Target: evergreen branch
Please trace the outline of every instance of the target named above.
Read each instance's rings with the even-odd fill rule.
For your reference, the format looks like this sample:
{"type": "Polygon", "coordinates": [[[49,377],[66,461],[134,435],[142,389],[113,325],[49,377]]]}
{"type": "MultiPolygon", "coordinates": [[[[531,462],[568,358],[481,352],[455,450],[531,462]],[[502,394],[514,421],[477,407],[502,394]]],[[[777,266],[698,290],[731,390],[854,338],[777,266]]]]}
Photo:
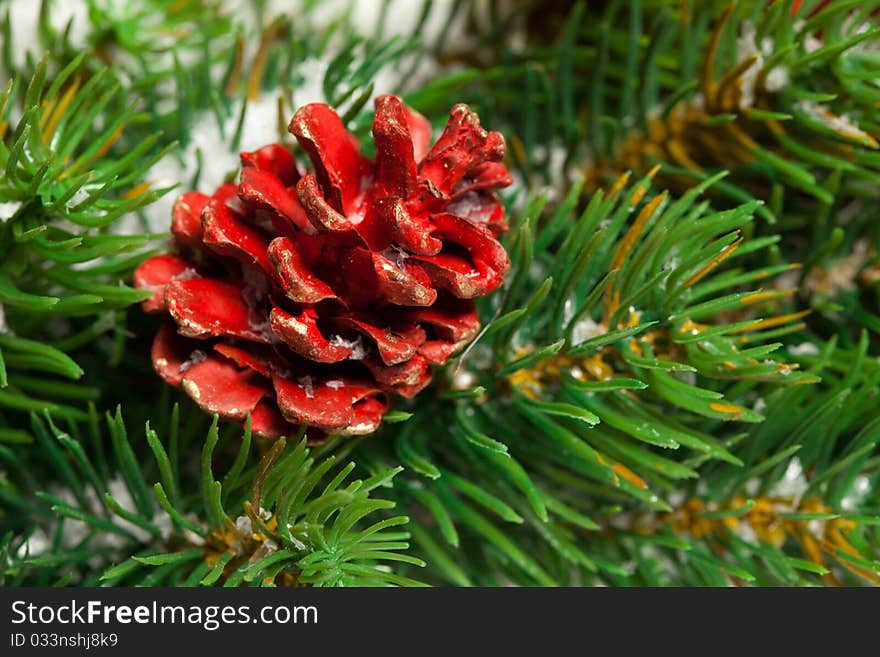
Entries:
{"type": "MultiPolygon", "coordinates": [[[[372,496],[373,488],[397,474],[393,469],[370,480],[346,481],[355,465],[351,462],[332,476],[334,458],[315,460],[303,440],[289,445],[281,438],[260,460],[250,487],[225,487],[213,474],[217,446],[229,448],[242,438],[227,431],[222,441],[215,417],[205,440],[197,425],[184,442],[204,442],[200,485],[178,489],[178,482],[200,480],[175,470],[180,458],[173,444],[163,445],[149,425],[146,430],[154,464],[148,471],[137,459],[119,410],[108,421],[115,455],[109,464],[82,439],[57,428],[47,413],[43,418],[31,416],[35,434],[41,437],[41,447],[64,475],[65,492],[41,494],[36,501],[27,490],[39,476],[28,462],[18,461],[19,471],[2,488],[10,507],[30,509],[19,519],[24,528],[8,541],[0,573],[6,583],[40,583],[49,575],[80,583],[124,585],[151,584],[284,585],[337,586],[415,585],[419,582],[396,574],[382,563],[399,562],[421,567],[425,563],[406,554],[408,533],[388,530],[406,523],[407,518],[382,514],[395,504],[372,496]],[[145,472],[155,472],[162,483],[156,483],[156,497],[147,491],[145,472]],[[100,565],[82,560],[84,550],[100,558],[100,565]],[[41,538],[55,531],[51,545],[41,538]],[[84,537],[80,528],[92,527],[84,537]]],[[[246,431],[236,463],[247,461],[250,438],[246,431]]],[[[89,444],[101,444],[101,434],[90,436],[89,444]]]]}
{"type": "Polygon", "coordinates": [[[107,69],[81,84],[77,76],[84,59],[78,56],[48,84],[46,59],[39,64],[26,90],[11,82],[0,101],[3,127],[10,126],[0,144],[0,202],[13,209],[0,226],[0,302],[4,318],[0,326],[0,407],[21,411],[49,409],[58,416],[85,420],[85,414],[75,407],[78,401],[95,398],[95,389],[78,388],[47,378],[42,386],[28,373],[78,379],[84,372],[67,354],[60,337],[71,334],[51,330],[46,322],[65,317],[88,332],[89,321],[104,325],[100,331],[113,329],[112,312],[144,299],[144,292],[118,284],[135,262],[121,254],[134,254],[139,260],[150,243],[151,235],[108,235],[108,227],[122,216],[153,201],[167,190],[150,190],[131,182],[141,179],[161,152],[149,155],[150,144],[119,158],[115,149],[127,123],[138,120],[133,108],[123,109],[121,89],[107,69]],[[119,112],[114,121],[102,126],[94,117],[112,106],[119,112]],[[15,120],[15,103],[21,103],[19,119],[15,120]],[[32,393],[47,395],[48,399],[33,398],[32,393]]]}
{"type": "MultiPolygon", "coordinates": [[[[465,560],[476,583],[491,584],[496,576],[524,583],[569,583],[573,574],[560,569],[553,576],[544,565],[565,562],[586,580],[635,576],[617,569],[596,532],[610,512],[674,514],[674,495],[708,476],[714,485],[724,480],[719,471],[735,478],[722,497],[730,500],[748,480],[757,477],[769,487],[783,476],[794,439],[755,453],[761,435],[792,436],[776,418],[801,419],[815,438],[798,437],[799,450],[819,440],[826,425],[807,414],[751,409],[768,383],[784,386],[767,396],[789,409],[793,398],[815,399],[809,384],[819,381],[820,368],[801,373],[788,359],[768,360],[769,353],[783,354],[780,343],[766,343],[765,335],[781,326],[794,333],[805,330],[801,314],[789,311],[786,291],[742,289],[758,277],[745,277],[731,264],[775,243],[770,239],[745,240],[756,204],[716,212],[698,200],[703,184],[672,203],[665,194],[650,196],[648,177],[629,187],[622,178],[609,192],[598,192],[580,213],[565,201],[540,222],[522,221],[511,252],[518,254],[517,270],[530,275],[513,280],[493,315],[506,320],[453,367],[453,388],[429,409],[416,414],[396,436],[394,457],[373,440],[357,448],[388,464],[398,457],[412,472],[396,489],[401,505],[418,505],[411,515],[430,514],[435,525],[417,539],[418,548],[442,565],[450,558],[443,545],[456,546],[458,564],[465,560]],[[494,363],[495,372],[483,365],[468,371],[470,361],[494,363]],[[437,436],[437,424],[452,427],[449,437],[437,436]],[[745,439],[737,423],[755,423],[745,439]],[[524,557],[523,547],[542,556],[534,562],[524,557]],[[716,324],[698,324],[694,318],[714,317],[716,324]],[[502,532],[496,522],[519,524],[502,532]],[[560,290],[555,281],[572,281],[560,290]],[[597,236],[583,248],[586,235],[597,236]],[[554,227],[567,224],[564,234],[554,227]]],[[[700,569],[753,581],[752,566],[716,561],[706,549],[693,547],[700,569]]],[[[868,419],[856,412],[841,430],[851,435],[868,419]]],[[[866,441],[857,454],[861,468],[875,447],[866,441]]],[[[445,567],[434,576],[461,578],[445,567]]]]}

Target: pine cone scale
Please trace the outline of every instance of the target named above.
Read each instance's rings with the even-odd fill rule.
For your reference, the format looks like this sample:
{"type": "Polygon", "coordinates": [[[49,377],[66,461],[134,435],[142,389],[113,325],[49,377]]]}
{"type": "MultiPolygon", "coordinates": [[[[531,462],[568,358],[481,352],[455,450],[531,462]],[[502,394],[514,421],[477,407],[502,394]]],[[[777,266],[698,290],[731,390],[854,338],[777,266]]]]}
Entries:
{"type": "Polygon", "coordinates": [[[402,104],[392,96],[380,96],[376,101],[376,115],[372,132],[377,152],[377,163],[375,185],[380,191],[377,196],[408,198],[415,187],[417,178],[417,168],[414,156],[414,148],[407,121],[402,104]]]}
{"type": "Polygon", "coordinates": [[[162,312],[166,310],[165,295],[165,288],[171,280],[183,276],[192,271],[191,265],[188,261],[173,254],[163,254],[150,259],[144,266],[139,267],[134,276],[134,282],[136,287],[153,291],[153,297],[143,302],[143,307],[146,312],[162,312]]]}
{"type": "Polygon", "coordinates": [[[314,103],[305,106],[298,111],[291,121],[289,129],[309,156],[316,171],[316,176],[329,203],[339,212],[347,215],[353,210],[354,200],[360,193],[363,174],[366,168],[364,160],[360,154],[358,142],[346,129],[338,115],[328,105],[314,103]]]}
{"type": "Polygon", "coordinates": [[[315,321],[314,314],[307,311],[296,317],[279,308],[273,308],[270,315],[270,325],[274,333],[289,347],[300,356],[321,363],[333,363],[342,361],[351,356],[351,349],[341,345],[335,345],[325,337],[315,321]]]}
{"type": "Polygon", "coordinates": [[[274,272],[268,258],[268,250],[269,242],[261,231],[237,219],[234,213],[225,203],[212,199],[204,207],[202,214],[202,241],[206,246],[219,255],[232,257],[240,261],[245,265],[258,266],[269,275],[274,272]]]}
{"type": "Polygon", "coordinates": [[[315,232],[301,208],[291,196],[285,186],[269,172],[251,167],[246,167],[242,170],[238,196],[245,202],[255,207],[273,211],[276,217],[291,223],[295,228],[309,232],[315,232]]]}
{"type": "Polygon", "coordinates": [[[327,299],[334,299],[338,297],[329,286],[318,278],[308,267],[297,252],[292,242],[287,237],[278,237],[271,242],[267,251],[267,255],[273,272],[288,298],[293,302],[307,304],[314,304],[327,299]]]}
{"type": "Polygon", "coordinates": [[[239,286],[209,278],[194,278],[184,280],[176,279],[169,282],[165,289],[165,299],[168,311],[177,324],[180,334],[192,338],[229,337],[260,342],[268,342],[265,333],[255,328],[255,318],[245,299],[239,286]]]}
{"type": "Polygon", "coordinates": [[[265,380],[248,369],[241,369],[231,360],[219,355],[210,354],[200,361],[188,365],[185,369],[181,383],[182,387],[191,398],[208,413],[218,413],[229,419],[244,420],[248,414],[253,412],[258,402],[271,394],[271,389],[265,384],[265,380]]]}

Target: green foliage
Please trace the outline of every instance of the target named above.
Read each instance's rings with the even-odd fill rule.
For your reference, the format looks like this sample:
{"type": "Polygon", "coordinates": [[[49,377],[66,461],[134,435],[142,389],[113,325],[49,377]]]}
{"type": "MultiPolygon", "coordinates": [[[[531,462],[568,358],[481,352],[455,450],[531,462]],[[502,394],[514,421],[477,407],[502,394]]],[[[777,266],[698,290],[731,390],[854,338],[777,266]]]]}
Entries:
{"type": "MultiPolygon", "coordinates": [[[[88,29],[74,40],[49,20],[56,2],[43,0],[35,38],[46,56],[15,58],[6,46],[0,64],[10,81],[0,115],[0,577],[4,585],[859,585],[877,582],[880,571],[880,223],[876,219],[879,2],[422,2],[412,33],[393,35],[395,3],[377,3],[378,28],[367,34],[346,15],[320,20],[311,1],[297,15],[271,15],[268,2],[237,3],[236,14],[221,0],[122,3],[89,0],[88,29]],[[277,98],[279,135],[307,87],[320,89],[358,135],[366,136],[377,77],[440,126],[453,102],[470,102],[485,125],[506,135],[516,185],[504,197],[512,229],[504,238],[514,266],[502,291],[482,303],[479,338],[409,404],[400,402],[378,434],[308,446],[298,436],[259,446],[240,428],[219,426],[187,401],[178,409],[150,370],[148,339],[156,329],[139,311],[127,309],[144,295],[126,285],[158,235],[120,235],[120,219],[138,217],[148,233],[144,207],[166,191],[143,185],[158,158],[197,153],[181,186],[199,188],[203,156],[193,128],[215,122],[224,143],[236,150],[257,99],[277,98]],[[100,419],[95,403],[123,408],[100,419]],[[439,17],[444,28],[428,37],[425,28],[439,17]]],[[[15,26],[0,0],[0,32],[6,45],[15,26]]]]}
{"type": "MultiPolygon", "coordinates": [[[[9,215],[0,226],[0,303],[4,309],[5,325],[0,340],[0,410],[21,411],[48,409],[60,416],[83,420],[86,414],[69,406],[69,401],[93,398],[95,392],[58,381],[54,377],[78,380],[84,371],[65,352],[117,326],[117,311],[144,298],[144,292],[120,284],[120,278],[142,259],[152,236],[112,234],[108,228],[122,217],[159,198],[167,189],[150,190],[137,185],[160,155],[154,137],[132,147],[123,155],[113,147],[126,125],[142,118],[132,107],[126,107],[119,81],[108,70],[101,71],[81,84],[76,75],[83,61],[79,56],[51,80],[47,79],[47,60],[42,60],[28,86],[10,82],[0,100],[0,123],[4,128],[0,151],[0,196],[9,215]],[[106,110],[112,121],[97,121],[96,116],[106,110]]],[[[19,430],[12,439],[26,439],[19,430]]]]}
{"type": "MultiPolygon", "coordinates": [[[[495,54],[480,61],[482,69],[461,72],[458,91],[494,125],[503,124],[512,148],[512,159],[526,178],[547,181],[558,187],[560,176],[570,184],[585,171],[592,191],[630,168],[640,175],[657,163],[664,163],[664,185],[680,191],[725,169],[730,178],[714,188],[716,194],[734,204],[756,197],[769,202],[759,213],[767,220],[797,218],[818,200],[828,204],[837,193],[828,188],[830,175],[843,172],[846,195],[871,198],[878,173],[877,144],[874,140],[878,36],[872,16],[879,4],[804,2],[795,20],[790,14],[792,3],[713,0],[709,2],[558,2],[552,11],[542,2],[520,2],[493,21],[471,22],[476,51],[495,54]],[[521,40],[508,38],[519,29],[521,40]],[[792,214],[781,216],[790,203],[792,214]]],[[[419,90],[413,97],[420,101],[431,92],[419,90]]]]}
{"type": "Polygon", "coordinates": [[[634,531],[636,522],[611,539],[598,540],[596,548],[605,559],[633,564],[635,570],[625,578],[613,578],[615,584],[632,583],[646,586],[696,584],[723,585],[731,573],[756,585],[782,586],[823,584],[819,576],[834,572],[847,586],[879,581],[880,551],[877,443],[880,439],[877,405],[880,368],[874,359],[866,359],[867,337],[865,333],[858,349],[841,350],[832,339],[820,354],[801,357],[810,370],[824,377],[818,386],[781,388],[766,395],[765,421],[737,440],[735,453],[742,459],[742,467],[716,461],[700,469],[703,489],[689,485],[687,495],[706,501],[720,511],[702,510],[698,514],[702,520],[735,521],[705,536],[675,536],[668,526],[657,534],[634,531]],[[753,519],[747,515],[758,504],[763,504],[773,498],[780,526],[765,525],[757,512],[767,512],[767,507],[758,508],[753,519]],[[785,499],[795,493],[805,500],[822,500],[823,504],[805,504],[803,510],[794,509],[785,499]],[[732,509],[724,503],[741,494],[741,506],[732,509]],[[767,540],[774,532],[787,538],[781,543],[767,540]],[[812,553],[808,541],[817,535],[812,553]],[[788,521],[793,525],[783,529],[781,524],[788,521]]]}
{"type": "MultiPolygon", "coordinates": [[[[835,501],[838,510],[876,445],[868,430],[877,406],[876,362],[860,359],[866,375],[828,386],[827,398],[844,399],[857,380],[859,404],[832,406],[822,421],[810,410],[820,397],[814,389],[823,367],[800,373],[796,364],[777,358],[783,343],[769,341],[804,330],[796,315],[779,324],[768,314],[752,312],[752,299],[778,305],[782,295],[748,286],[790,266],[747,272],[729,266],[741,255],[751,257],[777,240],[739,238],[749,233],[755,204],[718,212],[698,200],[703,184],[675,202],[645,193],[650,181],[645,179],[628,188],[596,195],[580,214],[565,200],[536,230],[534,219],[544,201],[528,202],[510,246],[517,273],[501,301],[485,314],[494,317],[480,342],[450,368],[471,372],[468,388],[450,390],[415,417],[393,438],[359,445],[385,464],[399,459],[408,469],[396,487],[415,518],[430,513],[434,524],[414,532],[418,546],[440,582],[489,585],[509,580],[545,585],[624,580],[639,573],[625,573],[599,537],[612,519],[631,514],[672,512],[680,495],[711,482],[700,498],[722,503],[746,492],[746,484],[761,476],[766,489],[782,479],[794,453],[811,472],[811,491],[828,484],[825,468],[846,461],[836,491],[824,490],[821,499],[835,501]],[[460,566],[462,552],[475,567],[464,573],[460,566]],[[732,319],[710,324],[694,324],[724,314],[732,319]],[[812,405],[793,414],[797,399],[812,405]],[[597,335],[576,338],[583,326],[597,335]],[[437,426],[450,426],[449,435],[437,435],[437,426]],[[724,268],[713,268],[729,249],[724,268]],[[618,311],[606,304],[619,297],[618,311]],[[617,329],[628,315],[630,327],[617,329]],[[751,410],[758,400],[767,410],[751,410]]],[[[704,568],[715,567],[715,581],[734,566],[700,552],[704,568]]],[[[670,549],[689,550],[690,543],[670,539],[670,549]]]]}
{"type": "Polygon", "coordinates": [[[337,467],[333,457],[316,459],[303,441],[277,440],[257,463],[253,463],[251,431],[219,431],[216,417],[208,428],[198,411],[182,423],[176,404],[168,418],[168,433],[162,438],[147,422],[144,435],[153,461],[149,463],[138,457],[145,449],[142,441],[132,442],[119,410],[107,417],[104,431],[92,406],[87,430],[70,421],[66,431],[56,426],[48,413],[30,418],[37,444],[24,454],[4,448],[0,455],[14,469],[0,487],[5,509],[51,519],[52,536],[25,531],[17,536],[6,534],[0,570],[0,582],[7,586],[22,583],[102,585],[274,585],[285,578],[302,585],[325,586],[415,585],[419,583],[381,567],[382,562],[403,562],[420,567],[424,562],[400,552],[408,547],[408,532],[396,530],[408,521],[402,516],[375,517],[395,504],[370,495],[375,489],[389,485],[397,470],[387,470],[365,479],[348,480],[355,463],[337,467]],[[41,464],[56,466],[62,487],[41,491],[41,464]],[[219,447],[232,456],[221,480],[212,471],[219,447]],[[201,447],[201,461],[187,460],[186,454],[201,447]]]}

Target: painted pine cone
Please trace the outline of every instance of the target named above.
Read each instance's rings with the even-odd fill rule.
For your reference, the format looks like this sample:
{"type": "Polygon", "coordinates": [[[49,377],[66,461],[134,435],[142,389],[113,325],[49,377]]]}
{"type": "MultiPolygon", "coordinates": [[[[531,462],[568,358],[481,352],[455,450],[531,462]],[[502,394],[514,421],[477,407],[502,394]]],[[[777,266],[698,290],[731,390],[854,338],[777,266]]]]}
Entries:
{"type": "Polygon", "coordinates": [[[255,433],[273,438],[294,431],[303,423],[329,434],[363,434],[375,431],[389,406],[391,393],[411,398],[430,382],[430,366],[443,364],[475,336],[480,326],[472,299],[497,289],[509,267],[509,258],[496,237],[507,228],[503,209],[493,191],[512,182],[503,163],[504,137],[481,129],[477,115],[465,105],[456,105],[442,134],[430,150],[431,128],[427,120],[394,96],[377,97],[372,131],[376,149],[375,160],[366,159],[334,110],[323,104],[306,105],[297,112],[288,126],[312,161],[315,173],[302,173],[289,150],[277,143],[242,155],[241,182],[225,184],[209,196],[196,192],[183,193],[172,209],[173,252],[148,259],[135,273],[135,284],[156,293],[142,305],[147,312],[167,313],[171,319],[156,335],[152,350],[153,367],[166,382],[183,388],[203,409],[227,419],[243,420],[250,412],[255,433]]]}

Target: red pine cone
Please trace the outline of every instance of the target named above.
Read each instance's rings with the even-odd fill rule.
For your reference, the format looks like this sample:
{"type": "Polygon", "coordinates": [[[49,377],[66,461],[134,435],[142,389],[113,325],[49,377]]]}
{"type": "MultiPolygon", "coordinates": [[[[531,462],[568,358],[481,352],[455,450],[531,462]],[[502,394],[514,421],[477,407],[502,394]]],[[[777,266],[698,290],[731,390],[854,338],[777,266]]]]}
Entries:
{"type": "Polygon", "coordinates": [[[255,433],[274,438],[294,431],[302,423],[333,434],[363,434],[375,431],[388,407],[391,392],[411,398],[430,382],[430,366],[443,364],[473,338],[480,327],[472,299],[497,289],[509,267],[509,258],[496,237],[507,228],[503,209],[493,191],[512,182],[502,160],[505,148],[502,135],[481,129],[478,116],[462,103],[453,108],[446,128],[430,150],[431,127],[427,120],[394,96],[378,96],[372,129],[377,157],[366,159],[334,110],[323,104],[309,104],[298,111],[288,126],[312,161],[314,174],[300,171],[290,151],[277,143],[242,155],[241,182],[225,184],[209,196],[196,192],[183,193],[172,209],[173,252],[148,259],[135,273],[135,284],[156,293],[142,305],[147,312],[170,314],[170,320],[156,335],[152,350],[153,367],[166,382],[183,388],[205,411],[240,421],[250,413],[255,433]]]}

